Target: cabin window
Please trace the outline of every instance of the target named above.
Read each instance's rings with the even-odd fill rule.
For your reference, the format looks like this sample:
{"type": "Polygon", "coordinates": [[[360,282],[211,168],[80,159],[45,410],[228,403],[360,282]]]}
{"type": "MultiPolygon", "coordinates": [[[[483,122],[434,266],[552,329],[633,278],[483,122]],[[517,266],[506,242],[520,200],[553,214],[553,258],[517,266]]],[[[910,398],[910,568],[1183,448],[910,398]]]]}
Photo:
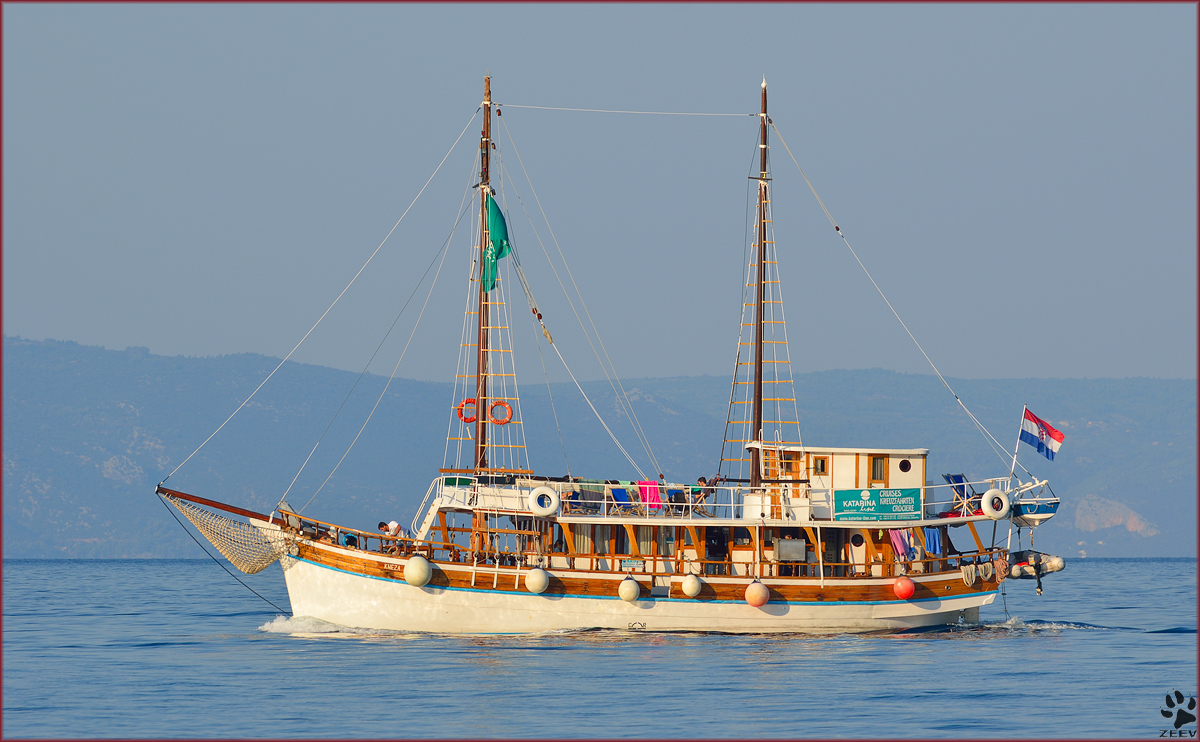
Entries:
{"type": "Polygon", "coordinates": [[[779,478],[794,478],[796,471],[795,453],[784,453],[783,457],[782,476],[779,478]]]}
{"type": "Polygon", "coordinates": [[[734,541],[735,545],[750,545],[752,540],[750,532],[747,528],[738,527],[734,529],[734,541]]]}
{"type": "Polygon", "coordinates": [[[906,473],[911,470],[911,462],[907,459],[905,459],[900,461],[898,466],[900,471],[906,473]]]}
{"type": "Polygon", "coordinates": [[[674,555],[675,549],[675,531],[674,527],[660,527],[658,534],[658,555],[669,556],[674,555]]]}
{"type": "Polygon", "coordinates": [[[640,554],[644,556],[654,554],[653,526],[637,526],[637,534],[638,550],[640,554]]]}
{"type": "Polygon", "coordinates": [[[870,487],[887,487],[888,459],[887,455],[871,455],[869,463],[870,465],[870,487]]]}
{"type": "Polygon", "coordinates": [[[600,554],[605,554],[609,553],[610,543],[610,526],[606,525],[597,525],[595,528],[595,553],[600,554]]]}
{"type": "Polygon", "coordinates": [[[614,537],[614,548],[612,553],[617,554],[630,554],[628,534],[623,526],[611,526],[614,537]]]}
{"type": "Polygon", "coordinates": [[[814,456],[812,460],[812,469],[811,474],[814,476],[828,476],[828,457],[822,456],[814,456]]]}
{"type": "Polygon", "coordinates": [[[576,525],[573,529],[574,548],[577,553],[587,554],[592,552],[590,533],[590,526],[576,525]]]}

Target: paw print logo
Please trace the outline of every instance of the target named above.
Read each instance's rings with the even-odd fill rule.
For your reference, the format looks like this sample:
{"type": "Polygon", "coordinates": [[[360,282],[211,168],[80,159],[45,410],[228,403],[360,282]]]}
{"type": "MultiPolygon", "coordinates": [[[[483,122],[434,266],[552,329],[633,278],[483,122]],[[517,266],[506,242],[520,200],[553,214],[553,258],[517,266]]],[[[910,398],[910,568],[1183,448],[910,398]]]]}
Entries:
{"type": "Polygon", "coordinates": [[[1186,724],[1198,721],[1195,713],[1197,702],[1194,696],[1189,698],[1185,709],[1184,704],[1185,696],[1177,690],[1172,693],[1168,693],[1165,697],[1167,709],[1159,709],[1162,716],[1169,720],[1174,718],[1173,727],[1177,730],[1186,724]]]}

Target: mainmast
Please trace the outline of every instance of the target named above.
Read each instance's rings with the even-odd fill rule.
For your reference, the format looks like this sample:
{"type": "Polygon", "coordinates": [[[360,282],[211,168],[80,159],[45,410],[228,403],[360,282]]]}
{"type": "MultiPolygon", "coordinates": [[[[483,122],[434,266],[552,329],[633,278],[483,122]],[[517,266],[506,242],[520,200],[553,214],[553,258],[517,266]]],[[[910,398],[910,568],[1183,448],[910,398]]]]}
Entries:
{"type": "Polygon", "coordinates": [[[768,176],[767,167],[767,88],[765,78],[762,83],[760,125],[760,172],[758,183],[757,216],[756,287],[755,333],[754,348],[753,419],[750,440],[761,445],[751,448],[751,487],[756,488],[762,485],[763,399],[763,370],[765,281],[767,233],[768,176]]]}
{"type": "Polygon", "coordinates": [[[487,408],[487,358],[489,331],[490,308],[484,278],[484,269],[489,241],[488,218],[488,197],[490,193],[490,176],[489,172],[491,141],[490,130],[491,125],[490,76],[486,76],[484,98],[482,105],[484,113],[480,147],[480,201],[479,284],[479,292],[477,306],[477,354],[475,395],[476,403],[474,471],[478,472],[488,467],[486,450],[487,444],[486,412],[487,408]]]}

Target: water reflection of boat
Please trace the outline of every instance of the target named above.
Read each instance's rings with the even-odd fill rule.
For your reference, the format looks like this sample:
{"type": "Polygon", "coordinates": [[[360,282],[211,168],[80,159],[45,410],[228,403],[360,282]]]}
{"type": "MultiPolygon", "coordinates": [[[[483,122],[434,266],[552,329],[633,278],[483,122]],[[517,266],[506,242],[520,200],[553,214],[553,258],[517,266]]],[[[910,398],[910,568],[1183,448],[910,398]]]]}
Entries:
{"type": "MultiPolygon", "coordinates": [[[[491,82],[485,82],[476,205],[479,214],[461,355],[444,464],[428,490],[409,535],[361,530],[301,515],[282,501],[273,514],[261,514],[166,488],[156,491],[179,509],[240,569],[255,573],[280,560],[294,612],[344,626],[396,630],[487,633],[589,628],[755,632],[891,629],[977,621],[980,606],[993,602],[1002,580],[1014,575],[1007,548],[1014,525],[1032,527],[1055,514],[1057,499],[1045,495],[1045,480],[1020,481],[1009,474],[972,482],[959,475],[938,486],[928,479],[925,448],[821,447],[800,442],[771,217],[766,83],[762,88],[753,260],[747,268],[742,330],[717,481],[671,484],[661,476],[626,480],[537,475],[528,465],[508,327],[512,320],[497,265],[511,250],[504,216],[491,183],[491,82]]],[[[542,318],[525,285],[536,322],[542,318]]]]}

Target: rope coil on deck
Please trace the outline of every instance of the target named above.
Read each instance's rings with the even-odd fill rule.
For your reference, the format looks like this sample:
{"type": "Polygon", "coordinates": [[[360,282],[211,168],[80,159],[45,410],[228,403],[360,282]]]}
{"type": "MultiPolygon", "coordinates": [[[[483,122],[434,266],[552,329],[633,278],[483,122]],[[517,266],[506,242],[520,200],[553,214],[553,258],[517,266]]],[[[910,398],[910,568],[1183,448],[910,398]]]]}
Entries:
{"type": "Polygon", "coordinates": [[[269,532],[248,523],[233,520],[169,495],[161,495],[179,510],[213,545],[229,562],[246,574],[255,574],[264,570],[280,558],[286,552],[288,539],[282,532],[269,532]]]}

